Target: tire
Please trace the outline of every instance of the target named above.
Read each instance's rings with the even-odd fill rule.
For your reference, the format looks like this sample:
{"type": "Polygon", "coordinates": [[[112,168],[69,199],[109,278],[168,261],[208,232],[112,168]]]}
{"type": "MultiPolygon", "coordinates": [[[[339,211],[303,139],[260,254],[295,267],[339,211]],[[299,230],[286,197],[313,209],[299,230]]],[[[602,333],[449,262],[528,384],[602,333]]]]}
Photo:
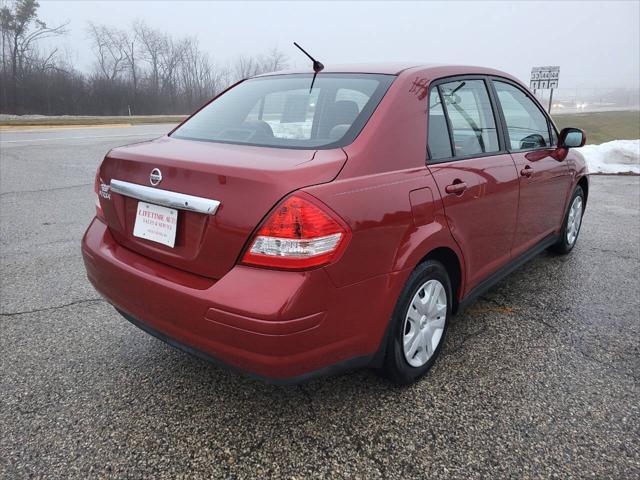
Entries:
{"type": "Polygon", "coordinates": [[[438,261],[429,260],[419,265],[411,274],[399,297],[391,319],[390,331],[382,373],[393,382],[402,385],[413,383],[427,373],[440,353],[445,337],[452,311],[452,292],[450,280],[445,267],[438,261]],[[405,351],[405,339],[408,345],[405,351]],[[442,305],[443,298],[446,304],[442,305]]]}
{"type": "Polygon", "coordinates": [[[573,249],[577,241],[582,223],[582,218],[584,213],[585,199],[584,193],[581,187],[577,186],[570,200],[568,209],[565,216],[560,236],[557,242],[548,249],[561,255],[568,254],[573,249]],[[578,218],[575,217],[577,212],[578,218]]]}

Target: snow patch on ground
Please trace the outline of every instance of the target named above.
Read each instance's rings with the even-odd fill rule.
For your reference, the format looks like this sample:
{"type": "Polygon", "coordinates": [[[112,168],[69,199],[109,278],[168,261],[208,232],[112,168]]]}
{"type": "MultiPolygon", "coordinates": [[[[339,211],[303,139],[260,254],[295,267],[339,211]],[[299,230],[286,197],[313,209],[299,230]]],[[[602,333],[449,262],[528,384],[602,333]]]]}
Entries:
{"type": "Polygon", "coordinates": [[[577,149],[585,158],[590,173],[629,173],[640,174],[640,140],[616,140],[597,145],[585,145],[584,147],[577,149]]]}

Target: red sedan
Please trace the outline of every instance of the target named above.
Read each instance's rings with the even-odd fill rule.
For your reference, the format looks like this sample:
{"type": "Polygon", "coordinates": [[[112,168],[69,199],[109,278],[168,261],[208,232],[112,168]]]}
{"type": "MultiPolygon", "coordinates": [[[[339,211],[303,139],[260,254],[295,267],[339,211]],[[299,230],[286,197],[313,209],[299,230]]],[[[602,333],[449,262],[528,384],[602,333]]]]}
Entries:
{"type": "Polygon", "coordinates": [[[568,254],[576,243],[589,190],[588,173],[582,156],[571,148],[584,145],[584,132],[570,128],[559,131],[539,103],[518,80],[500,71],[478,67],[386,65],[327,69],[315,77],[309,73],[268,74],[243,81],[221,94],[163,138],[110,150],[96,173],[96,214],[81,243],[89,280],[129,321],[172,345],[199,356],[280,383],[295,382],[348,367],[377,366],[396,382],[409,383],[426,373],[440,353],[451,316],[501,278],[546,248],[568,254]]]}

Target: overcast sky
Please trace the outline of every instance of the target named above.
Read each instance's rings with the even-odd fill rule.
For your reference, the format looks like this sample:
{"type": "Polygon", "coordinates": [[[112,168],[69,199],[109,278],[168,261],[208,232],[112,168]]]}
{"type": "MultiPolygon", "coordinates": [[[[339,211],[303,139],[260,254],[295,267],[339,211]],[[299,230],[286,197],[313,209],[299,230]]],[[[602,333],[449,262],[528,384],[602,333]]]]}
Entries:
{"type": "Polygon", "coordinates": [[[195,35],[216,60],[223,64],[239,54],[256,54],[276,46],[287,55],[291,66],[303,67],[308,64],[292,44],[295,39],[325,64],[386,61],[413,61],[481,65],[505,70],[528,82],[531,66],[561,65],[560,87],[640,87],[640,1],[620,2],[523,2],[461,2],[268,2],[142,1],[81,1],[41,0],[40,18],[51,24],[70,20],[69,33],[64,40],[55,40],[70,50],[77,67],[88,71],[92,63],[91,51],[86,39],[87,21],[127,27],[137,18],[152,26],[179,36],[195,35]]]}

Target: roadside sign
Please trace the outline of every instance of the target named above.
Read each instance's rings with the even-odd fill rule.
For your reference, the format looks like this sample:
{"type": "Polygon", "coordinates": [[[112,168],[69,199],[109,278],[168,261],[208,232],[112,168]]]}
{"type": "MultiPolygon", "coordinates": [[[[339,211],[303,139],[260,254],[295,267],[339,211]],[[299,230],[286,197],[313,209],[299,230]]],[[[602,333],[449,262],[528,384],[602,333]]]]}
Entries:
{"type": "Polygon", "coordinates": [[[550,89],[557,88],[558,85],[560,66],[543,66],[541,67],[533,67],[531,71],[530,88],[534,91],[538,89],[550,89]]]}
{"type": "Polygon", "coordinates": [[[560,66],[543,66],[541,67],[533,67],[531,71],[530,87],[535,96],[537,90],[551,89],[550,90],[548,112],[551,113],[553,94],[553,90],[558,87],[560,66]]]}

